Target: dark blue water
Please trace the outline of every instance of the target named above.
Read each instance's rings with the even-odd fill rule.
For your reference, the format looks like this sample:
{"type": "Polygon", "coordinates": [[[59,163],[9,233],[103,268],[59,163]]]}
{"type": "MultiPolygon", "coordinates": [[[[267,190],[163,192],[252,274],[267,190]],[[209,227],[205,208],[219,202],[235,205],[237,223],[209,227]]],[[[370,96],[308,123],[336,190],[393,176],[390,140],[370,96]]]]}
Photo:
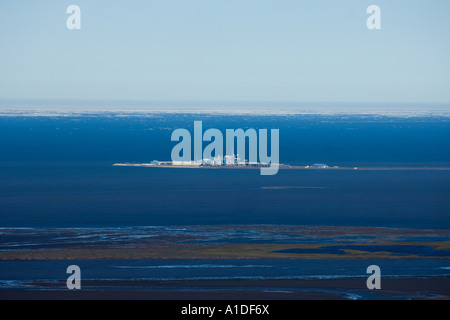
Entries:
{"type": "MultiPolygon", "coordinates": [[[[209,128],[228,129],[247,128],[280,129],[280,161],[287,164],[306,165],[325,163],[331,166],[366,167],[450,167],[450,120],[446,118],[400,118],[367,116],[269,116],[154,115],[149,117],[84,116],[78,117],[0,117],[0,225],[3,251],[13,250],[70,246],[87,248],[107,242],[136,246],[145,241],[216,241],[277,243],[294,239],[295,243],[307,240],[290,233],[288,239],[280,234],[256,232],[251,225],[328,225],[431,229],[450,229],[450,171],[410,170],[369,171],[359,170],[280,170],[276,176],[261,176],[258,170],[144,168],[138,167],[112,167],[115,162],[148,162],[155,159],[169,160],[174,143],[170,141],[171,132],[178,127],[192,131],[194,120],[202,120],[204,130],[209,128]],[[250,225],[243,235],[217,230],[217,237],[212,237],[214,230],[204,237],[202,233],[213,225],[250,225]],[[160,229],[123,228],[134,226],[163,226],[162,239],[155,236],[160,229]],[[203,232],[194,231],[196,225],[205,225],[203,232]],[[4,228],[38,228],[24,231],[4,228]],[[195,226],[175,230],[171,226],[195,226]],[[199,237],[192,239],[191,229],[199,237]]],[[[1,261],[0,266],[0,289],[27,289],[37,281],[65,283],[67,266],[74,263],[81,267],[83,280],[134,279],[162,280],[225,279],[296,279],[360,277],[364,284],[367,265],[378,264],[384,277],[449,276],[449,265],[446,259],[429,259],[440,252],[429,246],[364,246],[364,250],[374,251],[388,249],[398,254],[422,254],[425,259],[390,260],[184,260],[119,261],[1,261]]],[[[374,292],[348,292],[364,298],[373,298],[374,292]]],[[[316,249],[330,251],[340,254],[340,246],[316,249]]]]}
{"type": "Polygon", "coordinates": [[[194,120],[203,120],[203,129],[276,128],[280,129],[280,159],[282,163],[304,165],[316,163],[343,166],[412,166],[416,167],[445,166],[450,167],[450,121],[445,118],[420,118],[412,119],[369,117],[286,116],[282,117],[240,116],[156,115],[152,117],[6,117],[0,118],[0,227],[111,227],[145,225],[281,224],[300,225],[314,224],[417,228],[450,228],[450,171],[372,171],[280,170],[276,176],[259,176],[259,170],[207,170],[152,168],[112,167],[114,162],[148,162],[154,159],[170,160],[170,152],[175,143],[170,141],[171,132],[178,127],[192,130],[194,120]],[[267,189],[274,186],[298,188],[267,189]]]}
{"type": "Polygon", "coordinates": [[[317,279],[355,277],[368,277],[366,271],[368,266],[375,264],[380,266],[383,271],[383,276],[390,277],[440,276],[449,276],[449,264],[444,260],[435,259],[417,260],[411,260],[406,269],[404,260],[321,260],[249,259],[242,260],[128,260],[124,261],[118,260],[112,261],[106,260],[88,261],[84,260],[62,261],[1,261],[0,269],[5,287],[9,285],[6,281],[13,281],[64,280],[68,277],[66,270],[69,264],[79,265],[84,280],[167,280],[232,279],[317,279]],[[27,267],[27,272],[23,271],[27,267]]]}
{"type": "Polygon", "coordinates": [[[229,116],[160,114],[149,117],[114,117],[110,116],[58,117],[0,117],[0,161],[39,162],[141,162],[157,159],[170,159],[170,152],[175,143],[170,141],[171,134],[175,128],[186,128],[192,132],[194,121],[202,121],[204,130],[211,128],[218,128],[224,133],[225,129],[252,128],[280,128],[280,159],[282,163],[300,164],[325,163],[342,166],[391,165],[427,166],[432,164],[438,166],[450,166],[450,118],[399,118],[375,116],[229,116]]]}

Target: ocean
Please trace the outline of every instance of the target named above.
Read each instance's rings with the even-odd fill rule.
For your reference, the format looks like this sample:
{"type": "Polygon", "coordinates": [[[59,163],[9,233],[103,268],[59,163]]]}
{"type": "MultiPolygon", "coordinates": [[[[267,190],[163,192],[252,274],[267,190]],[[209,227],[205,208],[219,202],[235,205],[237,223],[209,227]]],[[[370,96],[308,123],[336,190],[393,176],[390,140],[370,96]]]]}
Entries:
{"type": "Polygon", "coordinates": [[[315,163],[325,163],[331,166],[356,167],[450,167],[450,118],[396,118],[308,116],[248,116],[160,115],[148,117],[114,117],[110,116],[70,117],[0,117],[0,227],[106,227],[161,225],[236,224],[340,225],[417,228],[450,228],[450,171],[410,170],[406,171],[320,170],[280,170],[275,176],[260,176],[258,170],[206,170],[124,167],[112,167],[117,162],[149,162],[155,159],[170,160],[171,150],[176,143],[170,140],[171,133],[177,128],[192,130],[194,120],[202,120],[204,129],[275,128],[280,129],[280,162],[293,165],[311,165],[315,163]],[[284,187],[277,190],[269,187],[284,187]]]}
{"type": "MultiPolygon", "coordinates": [[[[321,226],[386,228],[412,230],[450,230],[450,170],[430,170],[430,168],[450,168],[450,118],[436,116],[406,117],[367,115],[237,115],[177,114],[119,115],[111,113],[83,115],[53,116],[1,116],[0,122],[0,252],[70,248],[94,248],[113,243],[129,231],[135,237],[118,243],[117,248],[135,248],[144,244],[151,245],[156,233],[166,242],[194,244],[200,242],[216,244],[259,244],[343,242],[332,236],[325,241],[290,237],[278,239],[275,232],[264,234],[255,226],[321,226]],[[113,163],[142,163],[154,160],[169,160],[174,143],[169,139],[176,128],[186,128],[192,132],[194,121],[203,121],[203,129],[280,129],[280,163],[303,166],[317,163],[359,169],[339,170],[298,170],[282,169],[274,176],[261,176],[258,170],[230,169],[184,169],[129,167],[114,167],[113,163]],[[203,235],[208,226],[226,228],[220,238],[203,235]],[[242,234],[230,233],[230,226],[240,226],[248,231],[242,234]],[[176,230],[189,230],[181,241],[176,230]],[[73,232],[69,241],[64,242],[65,232],[73,232]],[[363,170],[367,168],[391,168],[387,170],[363,170]],[[414,168],[410,170],[400,170],[392,168],[414,168]]],[[[397,259],[319,260],[288,259],[172,259],[140,260],[72,260],[83,267],[84,279],[109,280],[289,279],[364,277],[367,265],[375,263],[384,265],[384,274],[391,277],[415,277],[450,276],[447,259],[397,259]]],[[[66,276],[64,268],[70,261],[9,261],[0,261],[0,289],[27,289],[31,281],[63,281],[66,276]]],[[[349,297],[371,298],[368,293],[354,292],[349,297]]],[[[449,240],[447,235],[426,240],[449,240]]],[[[406,241],[418,240],[411,237],[406,241]]]]}

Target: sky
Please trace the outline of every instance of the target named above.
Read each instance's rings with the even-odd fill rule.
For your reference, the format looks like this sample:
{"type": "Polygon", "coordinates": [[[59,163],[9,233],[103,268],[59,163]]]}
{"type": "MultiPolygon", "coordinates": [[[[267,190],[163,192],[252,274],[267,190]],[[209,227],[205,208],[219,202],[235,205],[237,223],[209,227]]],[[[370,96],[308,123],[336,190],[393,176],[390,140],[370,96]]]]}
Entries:
{"type": "Polygon", "coordinates": [[[0,1],[0,99],[31,99],[163,101],[245,101],[387,103],[450,103],[450,0],[419,1],[415,0],[312,0],[308,1],[294,0],[135,0],[131,1],[79,0],[0,1]],[[66,25],[67,7],[74,4],[81,8],[81,30],[69,30],[66,25]],[[381,30],[369,30],[366,25],[368,6],[374,4],[381,8],[381,30]]]}

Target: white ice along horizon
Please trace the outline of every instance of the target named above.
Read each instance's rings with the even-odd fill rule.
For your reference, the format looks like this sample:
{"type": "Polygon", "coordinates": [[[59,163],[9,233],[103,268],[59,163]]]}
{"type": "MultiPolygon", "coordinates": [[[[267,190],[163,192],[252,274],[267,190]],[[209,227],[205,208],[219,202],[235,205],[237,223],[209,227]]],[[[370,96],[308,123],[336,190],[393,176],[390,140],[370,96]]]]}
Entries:
{"type": "Polygon", "coordinates": [[[274,175],[278,172],[279,166],[279,129],[271,129],[270,144],[270,157],[268,154],[268,138],[267,129],[258,129],[258,135],[256,130],[251,128],[245,131],[242,129],[226,129],[226,152],[224,156],[224,149],[223,136],[220,130],[213,128],[206,130],[203,134],[203,128],[202,121],[194,121],[194,159],[192,159],[192,155],[191,133],[187,130],[182,128],[174,130],[171,136],[171,141],[181,141],[172,148],[171,156],[172,164],[177,165],[239,166],[260,166],[260,175],[274,175]],[[248,157],[246,157],[246,137],[249,141],[248,148],[248,157]],[[203,150],[203,141],[210,142],[203,150]],[[235,139],[237,143],[235,147],[235,139]]]}

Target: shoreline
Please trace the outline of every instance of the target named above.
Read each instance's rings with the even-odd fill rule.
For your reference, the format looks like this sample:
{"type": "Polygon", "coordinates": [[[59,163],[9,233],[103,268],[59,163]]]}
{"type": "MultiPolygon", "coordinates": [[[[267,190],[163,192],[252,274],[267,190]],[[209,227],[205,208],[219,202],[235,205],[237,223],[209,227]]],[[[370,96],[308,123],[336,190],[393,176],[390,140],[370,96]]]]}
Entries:
{"type": "MultiPolygon", "coordinates": [[[[297,170],[311,170],[316,171],[341,170],[364,171],[416,171],[420,170],[429,171],[449,171],[450,167],[336,167],[320,168],[316,168],[309,166],[298,166],[280,165],[278,169],[297,170]]],[[[265,166],[215,166],[187,165],[156,165],[148,163],[115,163],[111,166],[120,167],[135,167],[158,168],[167,168],[190,169],[254,169],[269,168],[265,166]]]]}
{"type": "Polygon", "coordinates": [[[208,226],[177,226],[113,228],[100,229],[96,228],[84,228],[26,229],[4,228],[0,234],[3,243],[0,247],[0,261],[88,260],[139,260],[186,259],[190,260],[209,259],[320,259],[347,260],[376,259],[450,259],[450,230],[432,230],[366,227],[334,226],[232,225],[208,226]],[[33,237],[41,245],[32,245],[23,239],[33,237]]]}
{"type": "Polygon", "coordinates": [[[447,268],[450,257],[450,230],[421,230],[390,228],[335,226],[234,226],[195,226],[190,228],[178,227],[111,229],[2,229],[2,236],[15,246],[0,250],[0,265],[6,273],[0,285],[0,300],[24,300],[41,299],[50,300],[83,299],[214,300],[350,300],[394,299],[409,300],[415,299],[450,300],[450,275],[447,268]],[[366,284],[366,267],[374,263],[382,267],[381,290],[368,290],[366,284]],[[72,264],[80,265],[82,271],[81,290],[67,290],[65,269],[72,264]],[[41,245],[30,248],[25,241],[20,247],[21,237],[31,237],[41,245]],[[279,237],[280,243],[259,243],[260,239],[265,239],[279,237]]]}
{"type": "Polygon", "coordinates": [[[307,243],[298,244],[242,243],[232,244],[228,243],[202,244],[157,243],[139,247],[129,248],[120,247],[116,248],[103,247],[85,248],[65,248],[0,251],[0,261],[55,261],[88,260],[92,261],[105,260],[222,260],[233,259],[246,260],[257,259],[268,260],[272,259],[293,260],[366,260],[382,259],[393,260],[403,260],[414,259],[418,260],[437,259],[444,261],[450,259],[450,241],[394,242],[371,243],[366,241],[360,244],[318,243],[311,244],[307,243]],[[420,251],[409,251],[418,247],[433,250],[434,254],[428,254],[422,255],[420,251]],[[398,251],[399,246],[407,252],[398,251]],[[370,250],[371,246],[376,250],[370,250]],[[380,245],[384,249],[379,249],[380,245]]]}

